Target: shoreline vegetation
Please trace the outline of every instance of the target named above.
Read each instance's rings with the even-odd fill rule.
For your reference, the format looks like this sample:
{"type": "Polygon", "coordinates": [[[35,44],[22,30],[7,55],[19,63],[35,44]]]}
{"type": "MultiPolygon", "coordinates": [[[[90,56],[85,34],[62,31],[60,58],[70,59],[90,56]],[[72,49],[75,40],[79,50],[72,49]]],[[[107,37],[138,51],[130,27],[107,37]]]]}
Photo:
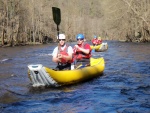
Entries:
{"type": "MultiPolygon", "coordinates": [[[[30,46],[34,45],[32,46],[37,45],[42,45],[46,44],[57,43],[57,41],[53,41],[55,42],[42,43],[38,42],[33,42],[23,43],[19,43],[15,45],[6,44],[4,45],[0,45],[0,48],[12,47],[17,46],[25,46],[32,45],[30,46]]],[[[133,42],[131,43],[150,43],[150,42],[139,42],[138,40],[133,42]]],[[[128,42],[130,41],[122,40],[115,40],[114,41],[124,42],[128,42]]],[[[76,42],[74,41],[67,41],[70,42],[76,42]]],[[[88,40],[86,41],[90,41],[92,40],[88,40]]],[[[103,41],[107,41],[109,40],[105,40],[103,41]]]]}
{"type": "Polygon", "coordinates": [[[41,0],[37,2],[37,0],[0,0],[0,8],[1,6],[0,15],[0,47],[5,47],[22,46],[30,44],[44,44],[54,42],[56,42],[57,27],[53,20],[52,7],[56,7],[60,8],[61,12],[61,22],[59,26],[59,33],[64,33],[69,41],[74,41],[75,34],[83,33],[86,37],[87,40],[91,40],[95,34],[96,35],[102,37],[102,40],[116,40],[124,42],[150,42],[150,11],[149,9],[150,1],[148,0],[141,1],[137,0],[132,1],[126,0],[122,0],[115,2],[112,0],[93,0],[95,1],[88,0],[84,1],[78,0],[70,0],[66,2],[66,0],[56,1],[41,0]]]}
{"type": "MultiPolygon", "coordinates": [[[[56,40],[55,42],[43,43],[35,42],[34,44],[33,42],[29,43],[20,43],[16,45],[13,45],[13,46],[9,44],[4,45],[0,45],[0,48],[12,47],[17,46],[27,46],[30,45],[30,46],[34,45],[32,46],[37,45],[42,45],[46,44],[57,43],[56,40]]],[[[136,42],[131,42],[134,43],[150,43],[150,42],[144,42],[134,41],[136,42]]],[[[116,40],[115,41],[124,42],[128,42],[130,41],[122,40],[116,40]]],[[[74,41],[67,41],[70,42],[76,42],[74,41]]],[[[103,41],[107,41],[109,40],[105,40],[103,41]]],[[[91,40],[86,40],[89,41],[91,40]]]]}

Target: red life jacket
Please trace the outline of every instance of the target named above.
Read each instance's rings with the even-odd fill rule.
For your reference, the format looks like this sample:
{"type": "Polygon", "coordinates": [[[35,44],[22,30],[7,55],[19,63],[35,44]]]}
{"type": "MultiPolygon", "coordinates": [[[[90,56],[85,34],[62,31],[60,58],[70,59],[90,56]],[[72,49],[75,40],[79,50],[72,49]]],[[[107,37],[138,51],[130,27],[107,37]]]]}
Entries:
{"type": "MultiPolygon", "coordinates": [[[[74,49],[74,56],[75,54],[74,58],[78,60],[85,59],[89,59],[91,56],[91,49],[89,54],[82,53],[84,52],[77,50],[76,52],[74,49]]],[[[81,47],[82,48],[86,49],[85,48],[85,45],[88,43],[83,43],[81,47]]]]}
{"type": "MultiPolygon", "coordinates": [[[[59,47],[60,54],[68,56],[67,49],[68,51],[68,45],[66,45],[63,51],[60,46],[60,49],[59,47]]],[[[73,59],[66,61],[66,59],[62,58],[61,61],[61,63],[72,63],[73,61],[73,59]]]]}
{"type": "Polygon", "coordinates": [[[99,45],[101,43],[100,40],[96,39],[93,39],[92,42],[94,45],[99,45]]]}
{"type": "Polygon", "coordinates": [[[98,44],[99,46],[102,42],[102,40],[98,39],[98,44]]]}
{"type": "Polygon", "coordinates": [[[92,42],[95,46],[97,44],[97,40],[95,39],[93,39],[92,42]]]}

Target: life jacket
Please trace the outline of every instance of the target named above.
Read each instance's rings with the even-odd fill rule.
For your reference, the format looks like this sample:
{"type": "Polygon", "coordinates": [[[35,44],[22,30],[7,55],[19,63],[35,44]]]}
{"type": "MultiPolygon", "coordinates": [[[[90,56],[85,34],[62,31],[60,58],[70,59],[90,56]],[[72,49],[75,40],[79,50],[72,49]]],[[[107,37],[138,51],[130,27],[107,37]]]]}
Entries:
{"type": "Polygon", "coordinates": [[[102,40],[100,39],[98,39],[98,44],[101,44],[102,42],[102,40]]]}
{"type": "Polygon", "coordinates": [[[93,38],[92,43],[95,45],[99,44],[99,40],[98,39],[94,39],[93,38]]]}
{"type": "MultiPolygon", "coordinates": [[[[58,48],[60,52],[60,54],[68,56],[67,49],[68,51],[68,45],[66,45],[63,51],[60,46],[60,48],[58,48]]],[[[73,61],[73,59],[66,61],[66,59],[62,58],[61,61],[61,63],[65,63],[63,64],[68,63],[72,63],[73,61]]]]}
{"type": "MultiPolygon", "coordinates": [[[[86,54],[81,51],[77,50],[78,51],[74,50],[74,56],[75,54],[74,59],[80,60],[83,59],[89,59],[91,56],[91,49],[89,54],[86,54]]],[[[85,48],[85,45],[88,43],[83,43],[81,47],[82,48],[86,49],[85,48]]]]}

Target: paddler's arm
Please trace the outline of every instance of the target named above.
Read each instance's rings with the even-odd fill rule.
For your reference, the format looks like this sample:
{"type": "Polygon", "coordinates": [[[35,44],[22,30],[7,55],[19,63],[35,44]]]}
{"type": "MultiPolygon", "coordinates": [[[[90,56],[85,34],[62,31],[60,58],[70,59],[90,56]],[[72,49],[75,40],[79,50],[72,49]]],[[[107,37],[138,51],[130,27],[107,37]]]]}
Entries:
{"type": "Polygon", "coordinates": [[[53,50],[52,57],[52,61],[56,63],[60,62],[60,59],[58,57],[58,47],[57,47],[53,50]]]}
{"type": "Polygon", "coordinates": [[[57,57],[57,53],[56,55],[53,55],[52,61],[57,63],[60,62],[60,58],[57,57]]]}
{"type": "Polygon", "coordinates": [[[72,54],[65,55],[59,54],[58,57],[59,58],[61,59],[62,58],[66,60],[67,61],[72,59],[72,54]]]}
{"type": "Polygon", "coordinates": [[[67,61],[72,60],[73,55],[74,51],[73,53],[73,49],[70,45],[68,48],[68,52],[67,50],[68,55],[61,55],[63,56],[61,57],[67,61]]]}
{"type": "Polygon", "coordinates": [[[85,49],[80,47],[77,45],[74,46],[78,49],[78,50],[84,52],[82,53],[89,54],[90,52],[90,50],[89,49],[85,49]]]}

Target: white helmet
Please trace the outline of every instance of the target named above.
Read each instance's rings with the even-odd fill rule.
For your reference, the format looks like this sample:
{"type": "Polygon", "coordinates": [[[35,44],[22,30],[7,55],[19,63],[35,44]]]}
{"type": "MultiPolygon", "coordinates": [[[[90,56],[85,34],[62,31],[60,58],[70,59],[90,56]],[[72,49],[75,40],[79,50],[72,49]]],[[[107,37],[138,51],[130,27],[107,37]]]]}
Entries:
{"type": "Polygon", "coordinates": [[[65,39],[65,35],[63,34],[59,34],[59,38],[57,35],[57,39],[65,39]]]}

